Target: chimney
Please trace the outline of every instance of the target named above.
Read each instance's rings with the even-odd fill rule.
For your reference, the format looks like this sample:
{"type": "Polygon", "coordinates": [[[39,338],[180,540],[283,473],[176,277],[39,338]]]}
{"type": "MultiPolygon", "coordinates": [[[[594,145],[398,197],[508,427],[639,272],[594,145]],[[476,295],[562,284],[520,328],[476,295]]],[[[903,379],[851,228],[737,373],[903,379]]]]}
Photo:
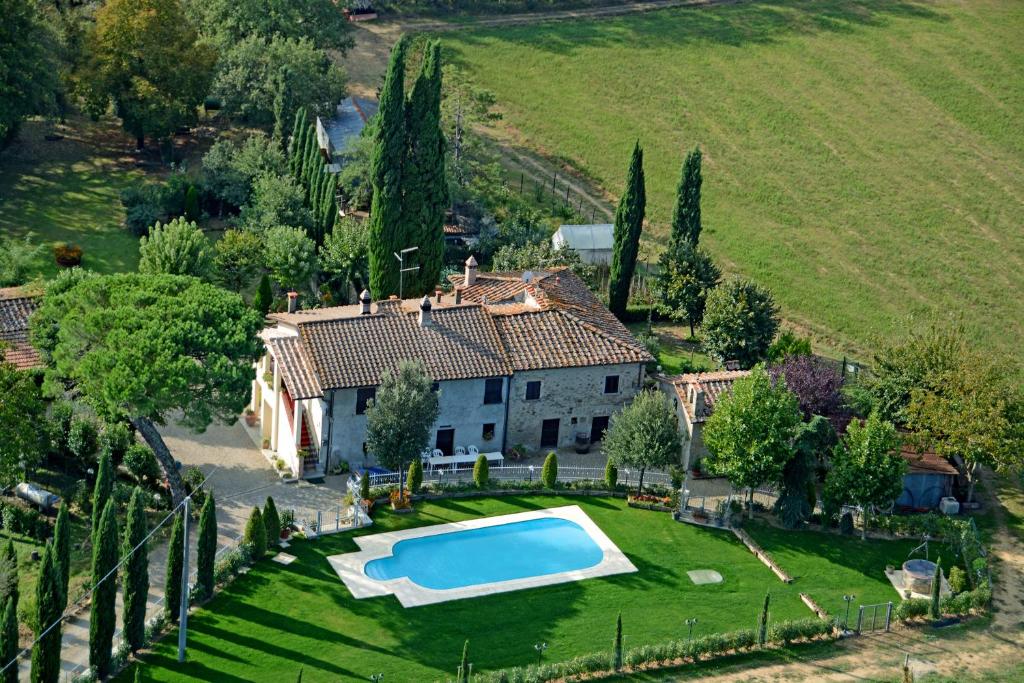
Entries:
{"type": "Polygon", "coordinates": [[[431,310],[432,306],[429,297],[425,295],[420,304],[419,321],[420,327],[425,327],[431,325],[431,310]]]}
{"type": "Polygon", "coordinates": [[[462,286],[457,286],[454,291],[455,295],[454,304],[459,306],[462,302],[462,286]]]}
{"type": "Polygon", "coordinates": [[[441,304],[442,302],[442,298],[443,290],[439,289],[435,289],[435,299],[437,304],[441,304]]]}
{"type": "Polygon", "coordinates": [[[525,283],[530,283],[533,278],[533,272],[528,270],[522,273],[522,281],[525,283]]]}
{"type": "Polygon", "coordinates": [[[287,295],[288,299],[287,310],[288,313],[294,313],[297,311],[298,299],[298,293],[295,291],[289,291],[287,295]]]}
{"type": "Polygon", "coordinates": [[[368,289],[364,289],[359,296],[360,306],[360,315],[369,315],[371,312],[371,296],[368,289]]]}
{"type": "Polygon", "coordinates": [[[706,411],[705,394],[703,388],[695,388],[693,401],[694,415],[695,417],[699,418],[704,416],[706,411]]]}
{"type": "Polygon", "coordinates": [[[467,286],[471,286],[476,283],[477,275],[477,268],[478,264],[474,256],[470,255],[465,264],[465,271],[464,284],[467,286]]]}

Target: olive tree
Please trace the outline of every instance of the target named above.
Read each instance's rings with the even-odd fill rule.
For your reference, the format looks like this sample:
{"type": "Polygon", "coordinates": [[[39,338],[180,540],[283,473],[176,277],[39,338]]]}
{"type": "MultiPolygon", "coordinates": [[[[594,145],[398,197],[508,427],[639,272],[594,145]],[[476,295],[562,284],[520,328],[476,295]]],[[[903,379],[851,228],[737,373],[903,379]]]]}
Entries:
{"type": "Polygon", "coordinates": [[[639,393],[631,404],[612,417],[603,441],[603,449],[610,461],[620,466],[639,468],[638,493],[642,491],[643,477],[647,468],[663,468],[678,463],[681,455],[681,444],[678,420],[667,396],[659,391],[650,390],[639,393]]]}

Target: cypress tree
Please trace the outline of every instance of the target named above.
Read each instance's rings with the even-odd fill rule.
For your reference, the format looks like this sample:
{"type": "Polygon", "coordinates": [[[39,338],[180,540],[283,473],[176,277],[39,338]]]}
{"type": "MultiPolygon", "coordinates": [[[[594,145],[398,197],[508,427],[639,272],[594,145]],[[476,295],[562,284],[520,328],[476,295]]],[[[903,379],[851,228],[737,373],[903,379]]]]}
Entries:
{"type": "Polygon", "coordinates": [[[104,511],[113,489],[114,477],[110,453],[106,451],[100,457],[98,466],[97,475],[94,487],[92,517],[92,529],[93,545],[96,546],[96,533],[104,511]]]}
{"type": "Polygon", "coordinates": [[[166,563],[165,594],[165,614],[168,621],[174,623],[179,619],[183,565],[184,517],[182,512],[178,512],[175,516],[169,541],[166,563]]]}
{"type": "Polygon", "coordinates": [[[406,143],[405,128],[404,80],[406,43],[401,37],[392,50],[388,68],[380,96],[371,162],[371,182],[373,191],[369,221],[369,265],[371,294],[378,299],[386,299],[389,295],[398,293],[398,265],[392,254],[409,245],[402,232],[402,169],[406,143]]]}
{"type": "Polygon", "coordinates": [[[2,586],[3,592],[0,596],[0,605],[9,598],[13,598],[16,604],[20,598],[17,578],[18,566],[17,556],[15,548],[13,544],[13,540],[9,539],[3,550],[2,561],[5,566],[10,571],[12,578],[6,585],[2,586]]]}
{"type": "Polygon", "coordinates": [[[268,274],[264,273],[261,277],[253,302],[253,308],[266,317],[272,304],[273,297],[270,280],[268,274]]]}
{"type": "Polygon", "coordinates": [[[941,568],[941,559],[937,559],[931,587],[929,614],[932,619],[938,619],[942,616],[941,612],[940,601],[942,573],[941,568]]]}
{"type": "Polygon", "coordinates": [[[468,651],[469,643],[467,639],[464,644],[461,661],[458,672],[458,683],[468,683],[469,679],[469,655],[468,651]]]}
{"type": "Polygon", "coordinates": [[[58,564],[60,572],[62,593],[63,597],[62,604],[62,609],[66,608],[67,604],[70,569],[71,545],[71,529],[67,505],[62,505],[59,511],[55,525],[53,542],[54,546],[55,560],[58,564]]]}
{"type": "Polygon", "coordinates": [[[62,610],[60,603],[60,573],[55,560],[52,545],[48,542],[44,550],[36,592],[37,626],[36,634],[37,640],[33,646],[31,660],[31,679],[33,683],[57,683],[60,676],[61,646],[61,634],[62,626],[58,625],[44,634],[47,629],[61,618],[62,610]]]}
{"type": "Polygon", "coordinates": [[[104,679],[109,672],[112,650],[112,642],[116,624],[115,608],[117,588],[116,573],[111,573],[118,565],[118,534],[115,503],[111,498],[104,507],[96,533],[92,561],[92,584],[93,588],[90,617],[89,658],[90,666],[95,667],[99,678],[104,679]]]}
{"type": "Polygon", "coordinates": [[[305,107],[299,107],[295,112],[292,135],[291,136],[288,149],[289,155],[289,169],[293,176],[297,177],[297,166],[299,159],[297,152],[304,141],[303,138],[304,131],[308,128],[307,115],[305,107]]]}
{"type": "Polygon", "coordinates": [[[683,164],[677,189],[677,201],[673,211],[672,226],[670,244],[683,240],[689,242],[693,247],[698,244],[702,227],[701,222],[701,190],[702,178],[701,174],[702,154],[698,146],[688,153],[683,164]]]}
{"type": "Polygon", "coordinates": [[[212,596],[214,585],[214,571],[217,543],[217,523],[214,496],[211,491],[206,497],[200,513],[197,547],[197,570],[196,589],[201,600],[212,596]]]}
{"type": "Polygon", "coordinates": [[[370,482],[368,473],[364,472],[360,479],[360,495],[363,500],[370,500],[370,482]]]}
{"type": "Polygon", "coordinates": [[[319,219],[321,215],[321,204],[323,188],[326,174],[322,163],[316,166],[311,179],[308,205],[309,205],[313,219],[313,224],[311,228],[314,232],[319,224],[319,219]]]}
{"type": "Polygon", "coordinates": [[[418,296],[431,293],[438,282],[444,258],[444,243],[443,224],[446,211],[450,203],[447,179],[445,173],[445,142],[442,130],[440,112],[442,76],[441,68],[440,41],[435,40],[427,44],[420,74],[413,87],[407,106],[406,124],[407,144],[407,157],[404,164],[402,188],[405,195],[402,210],[403,233],[408,243],[399,246],[419,246],[416,254],[419,271],[410,275],[406,296],[418,296]]]}
{"type": "Polygon", "coordinates": [[[616,316],[621,317],[625,314],[638,253],[646,202],[642,149],[637,141],[634,149],[627,177],[626,189],[619,202],[615,217],[613,255],[609,278],[609,308],[616,316]]]}
{"type": "Polygon", "coordinates": [[[322,206],[322,213],[320,235],[320,243],[331,232],[337,215],[336,197],[338,185],[338,175],[331,173],[325,187],[322,206]]]}
{"type": "Polygon", "coordinates": [[[621,611],[617,616],[615,636],[613,647],[613,667],[616,672],[622,668],[622,628],[621,611]]]}
{"type": "Polygon", "coordinates": [[[303,183],[306,193],[307,204],[311,198],[312,189],[317,176],[316,175],[322,164],[319,149],[318,140],[314,130],[310,133],[307,152],[305,175],[303,183]]]}
{"type": "MultiPolygon", "coordinates": [[[[4,665],[15,660],[19,652],[19,638],[17,614],[17,605],[15,600],[8,598],[3,603],[3,621],[0,627],[0,659],[4,665]]],[[[18,683],[19,669],[17,662],[3,671],[3,683],[18,683]]]]}
{"type": "Polygon", "coordinates": [[[308,139],[313,129],[307,124],[302,127],[291,154],[294,166],[293,173],[294,179],[301,184],[304,178],[305,162],[308,151],[308,139]]]}
{"type": "Polygon", "coordinates": [[[244,541],[251,549],[253,559],[256,560],[262,559],[266,552],[267,544],[266,528],[259,507],[254,507],[251,514],[244,531],[244,541]]]}
{"type": "Polygon", "coordinates": [[[267,538],[268,546],[277,546],[280,539],[281,533],[281,520],[272,497],[268,496],[265,503],[262,514],[267,538]]]}
{"type": "Polygon", "coordinates": [[[758,643],[760,646],[764,646],[767,637],[770,597],[770,592],[766,592],[762,611],[760,616],[758,632],[758,643]]]}
{"type": "Polygon", "coordinates": [[[123,593],[123,636],[133,653],[144,645],[145,635],[145,617],[149,587],[148,556],[147,546],[145,539],[148,532],[142,490],[137,486],[132,494],[127,513],[121,554],[125,559],[123,593]]]}

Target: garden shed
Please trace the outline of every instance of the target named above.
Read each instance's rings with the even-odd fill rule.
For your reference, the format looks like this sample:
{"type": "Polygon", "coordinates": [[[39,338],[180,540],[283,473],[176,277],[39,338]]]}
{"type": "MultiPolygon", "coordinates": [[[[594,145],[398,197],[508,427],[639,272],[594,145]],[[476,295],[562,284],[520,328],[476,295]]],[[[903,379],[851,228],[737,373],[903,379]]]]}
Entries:
{"type": "Polygon", "coordinates": [[[904,446],[900,453],[907,463],[907,471],[904,476],[902,493],[896,502],[896,507],[907,510],[931,510],[938,507],[940,499],[951,495],[954,479],[959,473],[946,459],[937,453],[926,451],[920,452],[909,446],[904,446]]]}

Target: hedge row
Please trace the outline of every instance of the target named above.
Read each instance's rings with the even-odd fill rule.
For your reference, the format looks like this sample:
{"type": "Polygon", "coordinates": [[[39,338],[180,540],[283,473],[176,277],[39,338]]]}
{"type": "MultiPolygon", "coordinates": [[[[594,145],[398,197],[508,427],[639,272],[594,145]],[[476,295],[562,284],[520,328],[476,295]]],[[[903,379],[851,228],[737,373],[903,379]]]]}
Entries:
{"type": "MultiPolygon", "coordinates": [[[[623,664],[633,669],[668,664],[682,660],[695,661],[714,658],[736,652],[755,648],[757,644],[756,632],[751,628],[725,633],[711,634],[687,640],[674,640],[635,647],[624,653],[623,664]]],[[[584,675],[611,672],[613,668],[613,656],[611,651],[580,656],[566,661],[511,668],[480,674],[479,683],[540,683],[584,675]]],[[[799,620],[774,623],[769,630],[769,643],[787,645],[800,640],[809,640],[834,635],[834,622],[808,618],[799,620]]]]}
{"type": "MultiPolygon", "coordinates": [[[[532,481],[526,480],[503,480],[489,479],[487,488],[483,489],[477,486],[473,481],[444,483],[438,482],[430,482],[423,485],[419,493],[442,495],[462,493],[478,493],[485,495],[489,492],[514,491],[543,492],[557,493],[562,492],[579,492],[588,491],[627,494],[635,491],[635,486],[627,487],[621,483],[610,489],[604,480],[581,480],[565,482],[557,482],[554,487],[545,487],[538,477],[532,481]]],[[[397,488],[397,484],[377,486],[370,488],[370,499],[387,499],[392,491],[397,488]]],[[[659,484],[645,485],[643,491],[668,496],[678,495],[678,491],[659,484]]]]}

